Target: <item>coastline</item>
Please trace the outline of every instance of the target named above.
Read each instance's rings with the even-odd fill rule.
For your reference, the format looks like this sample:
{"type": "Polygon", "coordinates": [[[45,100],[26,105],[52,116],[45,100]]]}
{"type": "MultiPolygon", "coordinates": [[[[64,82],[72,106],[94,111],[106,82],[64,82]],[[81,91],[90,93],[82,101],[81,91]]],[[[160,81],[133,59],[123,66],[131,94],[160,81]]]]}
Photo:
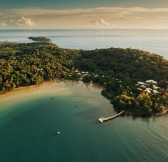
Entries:
{"type": "MultiPolygon", "coordinates": [[[[75,83],[77,81],[69,80],[60,80],[56,78],[56,79],[51,80],[42,82],[40,84],[36,85],[25,86],[24,88],[24,86],[22,87],[14,88],[13,90],[5,92],[4,93],[0,92],[0,96],[2,96],[6,94],[10,94],[17,91],[24,90],[32,90],[30,89],[35,88],[39,86],[40,87],[41,85],[45,85],[46,83],[46,85],[51,84],[52,86],[52,83],[62,82],[66,83],[65,82],[73,83],[71,82],[75,83]]],[[[152,117],[163,115],[167,113],[168,113],[168,106],[167,109],[162,112],[155,114],[151,114],[151,115],[139,113],[140,114],[132,113],[134,112],[125,111],[124,114],[125,115],[137,117],[146,117],[146,118],[150,117],[154,116],[152,117]]],[[[101,85],[96,83],[91,83],[93,87],[99,88],[103,90],[104,86],[101,85]]],[[[87,83],[82,82],[84,81],[79,81],[81,82],[86,86],[91,85],[87,83]]],[[[105,96],[101,94],[102,98],[103,97],[109,101],[109,99],[105,97],[105,96]]],[[[114,108],[112,109],[116,112],[114,108]]],[[[114,105],[112,104],[111,104],[112,106],[114,105]]]]}
{"type": "Polygon", "coordinates": [[[160,113],[158,113],[154,116],[158,116],[163,115],[167,113],[168,113],[168,106],[167,109],[164,111],[160,113]]]}
{"type": "Polygon", "coordinates": [[[60,80],[56,78],[55,79],[41,82],[41,83],[35,85],[31,85],[19,87],[13,89],[9,91],[3,92],[0,91],[0,96],[6,94],[17,91],[25,89],[29,89],[37,87],[43,84],[53,83],[54,81],[59,82],[59,81],[63,81],[64,80],[60,80]]]}
{"type": "Polygon", "coordinates": [[[127,111],[126,110],[124,114],[127,115],[129,115],[137,117],[153,117],[163,115],[168,113],[168,108],[162,112],[154,114],[149,115],[145,114],[136,114],[132,112],[127,111]]]}
{"type": "MultiPolygon", "coordinates": [[[[7,68],[3,67],[3,61],[1,65],[3,73],[0,77],[1,82],[0,89],[3,92],[11,91],[15,87],[20,87],[13,90],[12,92],[20,89],[24,89],[26,85],[31,85],[36,86],[45,81],[49,81],[55,78],[63,79],[64,82],[72,81],[70,84],[77,84],[73,81],[77,81],[81,80],[86,83],[87,81],[89,89],[89,83],[97,83],[104,86],[101,94],[106,97],[117,110],[127,110],[141,116],[155,114],[166,109],[168,104],[167,77],[168,69],[167,71],[168,64],[167,60],[165,60],[159,55],[138,49],[126,48],[114,48],[114,47],[102,49],[96,49],[91,51],[87,50],[68,49],[61,48],[54,44],[50,43],[25,43],[18,45],[14,43],[12,44],[4,42],[2,46],[6,48],[7,46],[7,52],[11,53],[11,47],[14,54],[5,60],[6,55],[2,56],[5,62],[9,67],[7,68]],[[13,60],[9,66],[8,59],[13,60]],[[52,60],[52,62],[48,64],[48,60],[52,60]],[[135,67],[140,67],[135,71],[135,67]],[[6,81],[6,75],[9,76],[6,81]],[[29,50],[25,53],[25,49],[29,50]],[[118,57],[117,53],[121,53],[118,57]],[[104,57],[106,53],[108,57],[104,57]],[[148,69],[143,73],[144,69],[148,69]],[[28,56],[27,52],[31,53],[28,56]],[[149,73],[149,76],[145,75],[149,73]],[[142,83],[143,87],[140,87],[142,83]]],[[[35,93],[36,90],[31,90],[35,93]]],[[[1,50],[3,54],[3,48],[1,50]]]]}
{"type": "MultiPolygon", "coordinates": [[[[18,88],[15,88],[10,91],[6,91],[6,92],[0,92],[0,96],[8,93],[10,93],[15,91],[19,91],[19,90],[26,89],[26,88],[32,88],[38,86],[38,85],[30,85],[30,86],[25,86],[25,87],[18,87],[18,88]]],[[[42,83],[41,83],[42,84],[42,83]]],[[[39,85],[40,85],[40,84],[39,85]]]]}

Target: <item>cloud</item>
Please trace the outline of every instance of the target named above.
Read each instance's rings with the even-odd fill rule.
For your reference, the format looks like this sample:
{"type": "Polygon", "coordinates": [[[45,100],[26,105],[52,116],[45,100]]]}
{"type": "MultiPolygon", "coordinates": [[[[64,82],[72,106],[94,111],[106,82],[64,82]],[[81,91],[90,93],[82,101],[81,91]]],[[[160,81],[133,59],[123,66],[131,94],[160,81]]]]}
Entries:
{"type": "Polygon", "coordinates": [[[16,23],[18,26],[25,27],[36,27],[37,25],[34,21],[29,18],[23,17],[22,15],[21,19],[20,17],[16,23]]]}
{"type": "Polygon", "coordinates": [[[117,17],[123,17],[123,16],[145,13],[168,13],[168,8],[152,8],[134,7],[127,8],[119,7],[104,8],[102,7],[103,8],[99,8],[81,9],[61,10],[48,10],[37,8],[19,9],[15,9],[7,11],[9,15],[10,14],[18,15],[33,16],[54,16],[86,16],[105,15],[109,15],[117,17]]]}
{"type": "Polygon", "coordinates": [[[92,21],[91,22],[98,27],[110,27],[112,25],[103,19],[98,19],[100,20],[92,21]]]}
{"type": "Polygon", "coordinates": [[[168,28],[168,8],[154,8],[132,7],[128,8],[120,7],[112,7],[106,8],[100,7],[102,8],[75,9],[67,10],[50,10],[37,8],[17,9],[1,11],[0,16],[0,27],[8,27],[31,28],[35,27],[42,28],[96,28],[119,28],[123,29],[123,28],[127,29],[140,28],[140,29],[145,28],[168,28]]]}
{"type": "Polygon", "coordinates": [[[28,28],[36,27],[37,25],[34,21],[29,18],[23,16],[21,17],[16,17],[12,18],[14,17],[9,18],[11,17],[7,18],[9,17],[4,17],[0,24],[0,27],[4,28],[5,27],[10,27],[8,28],[12,27],[21,28],[19,27],[28,28]]]}

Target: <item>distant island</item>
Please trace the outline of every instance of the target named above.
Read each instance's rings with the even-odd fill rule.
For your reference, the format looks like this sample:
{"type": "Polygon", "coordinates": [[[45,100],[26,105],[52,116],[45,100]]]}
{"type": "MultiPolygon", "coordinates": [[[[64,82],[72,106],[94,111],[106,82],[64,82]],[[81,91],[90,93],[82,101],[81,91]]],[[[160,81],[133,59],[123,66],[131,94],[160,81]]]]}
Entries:
{"type": "Polygon", "coordinates": [[[56,45],[51,43],[50,39],[43,37],[30,37],[28,38],[40,42],[28,43],[20,43],[0,42],[0,92],[3,93],[10,91],[15,88],[40,84],[41,82],[56,78],[70,80],[81,80],[85,82],[90,82],[104,85],[104,89],[102,91],[102,95],[109,99],[114,106],[115,110],[118,111],[125,110],[125,112],[135,115],[144,115],[148,116],[166,112],[168,109],[168,61],[161,56],[144,51],[129,48],[125,49],[119,48],[99,49],[91,50],[76,50],[60,48],[56,45]]]}
{"type": "Polygon", "coordinates": [[[44,42],[51,43],[52,42],[51,39],[44,37],[40,36],[42,37],[31,37],[27,38],[37,42],[44,42]]]}

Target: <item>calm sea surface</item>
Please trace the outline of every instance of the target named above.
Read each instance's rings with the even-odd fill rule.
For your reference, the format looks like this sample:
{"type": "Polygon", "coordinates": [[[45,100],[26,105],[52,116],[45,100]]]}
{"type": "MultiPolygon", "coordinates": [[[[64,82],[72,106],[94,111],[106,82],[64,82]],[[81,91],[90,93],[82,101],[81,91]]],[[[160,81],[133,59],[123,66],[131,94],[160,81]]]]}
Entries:
{"type": "Polygon", "coordinates": [[[159,54],[163,56],[167,59],[168,59],[168,30],[0,30],[0,41],[13,41],[26,42],[30,42],[30,40],[26,39],[30,36],[45,36],[51,38],[55,44],[60,45],[58,46],[66,48],[85,49],[106,48],[115,47],[130,48],[128,47],[135,48],[136,48],[148,51],[159,54]]]}
{"type": "Polygon", "coordinates": [[[134,118],[126,116],[122,116],[101,125],[97,120],[98,118],[104,116],[108,116],[114,113],[112,106],[100,93],[102,88],[98,86],[85,84],[78,82],[61,82],[55,81],[53,82],[43,83],[42,85],[35,87],[30,87],[5,94],[0,96],[0,162],[109,162],[164,162],[168,161],[168,118],[166,115],[156,118],[142,119],[144,118],[134,118]],[[57,130],[60,130],[61,134],[59,135],[56,134],[57,130]]]}

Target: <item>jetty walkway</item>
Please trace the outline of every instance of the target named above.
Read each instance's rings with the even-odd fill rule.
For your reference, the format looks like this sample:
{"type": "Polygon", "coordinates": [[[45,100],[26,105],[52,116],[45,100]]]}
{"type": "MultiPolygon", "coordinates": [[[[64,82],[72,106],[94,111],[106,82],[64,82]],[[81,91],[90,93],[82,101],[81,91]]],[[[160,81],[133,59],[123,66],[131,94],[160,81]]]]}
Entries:
{"type": "Polygon", "coordinates": [[[102,117],[97,120],[101,123],[102,123],[115,118],[123,114],[125,111],[124,110],[119,113],[110,117],[102,117]]]}

